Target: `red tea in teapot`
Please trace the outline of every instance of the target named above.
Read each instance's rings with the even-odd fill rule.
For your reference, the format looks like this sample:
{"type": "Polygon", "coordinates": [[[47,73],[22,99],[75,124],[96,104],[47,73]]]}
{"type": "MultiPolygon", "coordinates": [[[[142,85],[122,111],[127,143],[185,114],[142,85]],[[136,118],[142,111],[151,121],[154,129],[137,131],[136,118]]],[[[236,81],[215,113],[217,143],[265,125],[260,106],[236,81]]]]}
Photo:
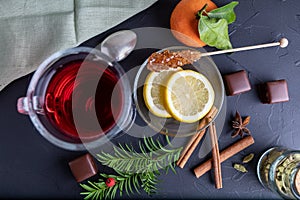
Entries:
{"type": "Polygon", "coordinates": [[[74,60],[60,66],[52,76],[47,87],[45,97],[45,113],[49,121],[61,132],[73,138],[88,139],[94,139],[99,137],[107,132],[116,125],[116,122],[121,112],[123,103],[121,87],[118,83],[119,79],[112,69],[99,62],[88,60],[74,60]]]}

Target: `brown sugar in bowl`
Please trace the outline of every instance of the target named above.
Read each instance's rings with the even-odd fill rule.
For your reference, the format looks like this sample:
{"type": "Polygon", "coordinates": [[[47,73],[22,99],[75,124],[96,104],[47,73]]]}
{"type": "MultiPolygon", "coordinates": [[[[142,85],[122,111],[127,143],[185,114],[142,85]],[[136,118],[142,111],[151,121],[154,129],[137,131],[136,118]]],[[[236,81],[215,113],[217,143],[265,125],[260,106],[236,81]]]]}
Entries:
{"type": "Polygon", "coordinates": [[[206,45],[203,41],[200,40],[200,38],[198,30],[198,19],[196,19],[196,15],[199,10],[202,9],[205,4],[207,4],[208,5],[206,10],[209,11],[217,8],[217,7],[212,1],[208,0],[181,0],[176,6],[172,12],[170,19],[170,27],[173,34],[175,38],[184,44],[189,46],[196,47],[202,47],[206,45]]]}

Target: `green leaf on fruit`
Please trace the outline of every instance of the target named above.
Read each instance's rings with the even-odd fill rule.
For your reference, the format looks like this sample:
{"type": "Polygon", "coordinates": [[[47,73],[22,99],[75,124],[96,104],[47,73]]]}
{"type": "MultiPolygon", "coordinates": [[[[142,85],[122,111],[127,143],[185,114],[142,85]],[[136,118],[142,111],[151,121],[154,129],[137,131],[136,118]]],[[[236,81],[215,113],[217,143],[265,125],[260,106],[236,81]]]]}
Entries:
{"type": "Polygon", "coordinates": [[[228,23],[229,24],[233,23],[236,19],[236,16],[234,10],[235,6],[236,6],[240,3],[236,1],[234,1],[224,6],[213,10],[207,13],[207,16],[211,18],[221,19],[225,19],[228,23]]]}
{"type": "Polygon", "coordinates": [[[219,49],[228,49],[232,48],[228,34],[228,22],[224,19],[220,19],[210,18],[206,16],[201,16],[198,27],[200,35],[200,39],[210,46],[213,46],[219,49]]]}
{"type": "Polygon", "coordinates": [[[234,22],[236,18],[236,16],[234,12],[234,9],[238,4],[237,0],[232,2],[222,7],[213,10],[209,12],[206,11],[207,5],[207,3],[197,14],[198,19],[199,17],[198,30],[200,37],[200,39],[208,45],[211,46],[215,47],[219,49],[228,49],[232,48],[228,33],[228,24],[230,24],[234,22]]]}

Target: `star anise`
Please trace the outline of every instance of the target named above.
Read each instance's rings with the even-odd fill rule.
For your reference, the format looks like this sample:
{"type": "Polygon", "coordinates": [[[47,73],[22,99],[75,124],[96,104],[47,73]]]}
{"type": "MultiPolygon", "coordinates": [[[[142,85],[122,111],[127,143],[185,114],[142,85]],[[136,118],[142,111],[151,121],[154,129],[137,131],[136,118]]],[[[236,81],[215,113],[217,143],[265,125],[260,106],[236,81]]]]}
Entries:
{"type": "Polygon", "coordinates": [[[237,137],[235,136],[240,135],[242,138],[244,135],[244,133],[248,135],[252,134],[251,133],[250,130],[246,127],[250,122],[250,116],[248,116],[243,120],[241,116],[237,110],[236,113],[235,119],[236,120],[232,121],[232,127],[236,130],[231,134],[232,138],[237,137]]]}

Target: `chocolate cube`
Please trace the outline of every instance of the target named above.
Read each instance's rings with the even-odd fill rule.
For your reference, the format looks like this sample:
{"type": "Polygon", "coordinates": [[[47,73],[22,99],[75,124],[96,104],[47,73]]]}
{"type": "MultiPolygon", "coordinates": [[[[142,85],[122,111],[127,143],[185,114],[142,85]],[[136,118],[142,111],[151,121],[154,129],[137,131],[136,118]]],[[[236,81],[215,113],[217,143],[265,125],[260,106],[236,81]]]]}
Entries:
{"type": "Polygon", "coordinates": [[[229,74],[223,76],[225,84],[226,92],[228,96],[231,96],[246,92],[247,91],[251,90],[251,86],[246,72],[245,70],[240,70],[242,71],[239,71],[229,74]]]}
{"type": "Polygon", "coordinates": [[[270,104],[289,101],[288,89],[286,80],[275,80],[277,81],[272,81],[261,84],[258,89],[259,89],[259,95],[262,102],[263,103],[270,104]]]}
{"type": "Polygon", "coordinates": [[[96,164],[94,162],[93,158],[90,154],[86,154],[68,163],[73,175],[78,183],[85,180],[91,177],[97,173],[98,171],[96,164]]]}

